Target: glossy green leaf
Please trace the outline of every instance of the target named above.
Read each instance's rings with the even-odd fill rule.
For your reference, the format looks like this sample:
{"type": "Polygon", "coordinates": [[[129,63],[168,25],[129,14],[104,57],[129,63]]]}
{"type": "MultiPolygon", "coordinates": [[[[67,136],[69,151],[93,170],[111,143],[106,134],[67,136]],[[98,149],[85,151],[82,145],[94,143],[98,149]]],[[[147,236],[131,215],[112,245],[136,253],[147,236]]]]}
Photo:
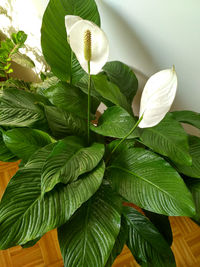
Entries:
{"type": "Polygon", "coordinates": [[[172,245],[173,239],[172,230],[170,224],[170,222],[168,216],[163,215],[154,213],[146,210],[144,210],[145,214],[150,220],[152,223],[158,230],[162,235],[169,245],[170,246],[172,245]]]}
{"type": "Polygon", "coordinates": [[[44,97],[36,94],[31,93],[21,90],[13,88],[9,88],[2,91],[0,97],[1,97],[0,106],[0,125],[4,126],[19,127],[33,127],[42,129],[46,129],[46,120],[43,109],[37,104],[40,103],[49,104],[48,100],[44,97]]]}
{"type": "Polygon", "coordinates": [[[194,205],[191,194],[185,185],[182,179],[176,171],[162,158],[150,151],[148,151],[142,148],[130,148],[128,149],[115,150],[115,157],[112,157],[110,164],[107,168],[106,176],[109,180],[113,188],[126,199],[140,207],[153,212],[173,216],[190,216],[194,215],[195,211],[194,205]]]}
{"type": "Polygon", "coordinates": [[[123,215],[121,218],[121,222],[120,231],[117,237],[113,248],[111,252],[108,260],[105,266],[106,267],[111,267],[117,256],[121,253],[126,242],[128,237],[128,229],[125,221],[123,215]]]}
{"type": "Polygon", "coordinates": [[[119,61],[110,61],[112,62],[107,62],[103,68],[103,69],[109,78],[109,80],[117,85],[122,93],[126,96],[127,100],[130,104],[132,104],[133,98],[135,95],[137,91],[138,87],[138,81],[133,71],[130,67],[123,63],[119,61]]]}
{"type": "Polygon", "coordinates": [[[157,125],[153,127],[141,129],[141,139],[144,144],[152,149],[156,152],[160,154],[168,157],[172,160],[178,163],[186,165],[192,165],[192,160],[189,154],[188,136],[182,127],[179,122],[174,119],[173,115],[168,113],[164,119],[157,125]]]}
{"type": "Polygon", "coordinates": [[[71,72],[71,50],[69,45],[67,41],[67,35],[65,27],[65,19],[64,19],[66,15],[76,15],[81,17],[81,18],[93,21],[95,24],[100,25],[100,19],[98,11],[94,0],[73,0],[69,1],[61,0],[51,0],[48,5],[43,17],[42,27],[41,32],[41,41],[43,53],[45,58],[47,62],[50,66],[53,73],[63,81],[66,81],[70,79],[70,75],[72,73],[73,81],[78,80],[85,72],[83,71],[75,57],[73,57],[72,68],[71,72]]]}
{"type": "Polygon", "coordinates": [[[32,129],[28,128],[15,128],[17,129],[12,129],[7,131],[3,133],[3,139],[6,145],[10,150],[11,151],[21,159],[25,161],[27,161],[34,152],[43,147],[49,144],[53,141],[51,137],[46,133],[39,130],[32,129]]]}
{"type": "Polygon", "coordinates": [[[176,266],[174,257],[172,251],[167,243],[162,236],[150,221],[143,215],[131,207],[124,207],[123,216],[125,217],[128,228],[128,240],[127,245],[131,251],[135,258],[137,262],[143,266],[161,267],[176,266]]]}
{"type": "Polygon", "coordinates": [[[83,93],[80,89],[74,86],[64,83],[60,82],[55,85],[51,86],[51,87],[44,91],[44,95],[50,100],[52,104],[60,108],[69,112],[71,112],[82,118],[87,118],[87,95],[83,93]]]}
{"type": "Polygon", "coordinates": [[[41,236],[47,232],[65,223],[80,206],[92,196],[98,189],[102,182],[104,171],[104,164],[101,163],[91,172],[81,176],[79,180],[65,186],[58,186],[52,191],[48,193],[43,197],[41,195],[41,170],[46,159],[53,148],[54,144],[51,144],[36,152],[29,162],[21,169],[17,173],[10,181],[1,201],[0,206],[0,230],[1,234],[0,245],[0,249],[5,249],[17,245],[22,245],[41,236]]]}
{"type": "Polygon", "coordinates": [[[193,197],[196,209],[196,214],[191,218],[200,225],[200,180],[196,179],[187,179],[185,180],[187,185],[191,192],[193,197]]]}
{"type": "MultiPolygon", "coordinates": [[[[132,117],[127,111],[122,108],[118,106],[108,107],[107,109],[101,116],[98,121],[98,126],[91,125],[90,128],[93,131],[104,136],[108,136],[118,138],[123,138],[133,127],[136,123],[137,122],[136,118],[132,117]]],[[[127,138],[131,139],[139,136],[138,130],[137,129],[127,138]]]]}
{"type": "Polygon", "coordinates": [[[109,186],[102,186],[97,193],[76,212],[69,222],[58,229],[58,235],[61,251],[64,261],[64,266],[77,267],[81,267],[85,266],[90,267],[101,267],[105,266],[120,229],[121,199],[110,190],[109,186]]]}
{"type": "Polygon", "coordinates": [[[185,111],[176,111],[172,112],[172,113],[176,120],[180,122],[189,124],[199,129],[200,129],[200,114],[196,112],[184,110],[185,111]]]}
{"type": "Polygon", "coordinates": [[[42,173],[42,180],[41,184],[42,192],[43,193],[47,192],[53,189],[56,184],[61,183],[65,184],[70,183],[76,180],[80,175],[90,171],[96,167],[101,160],[104,154],[104,144],[93,143],[90,147],[86,147],[85,143],[79,138],[74,136],[72,136],[58,142],[51,153],[49,155],[44,165],[42,173]]]}
{"type": "Polygon", "coordinates": [[[92,76],[92,80],[94,85],[95,90],[104,98],[108,100],[114,104],[123,108],[131,114],[132,114],[132,109],[127,100],[124,94],[122,94],[118,87],[113,83],[109,81],[108,80],[106,76],[101,74],[97,74],[99,75],[92,76]]]}
{"type": "Polygon", "coordinates": [[[53,106],[44,106],[45,113],[48,123],[50,129],[54,137],[61,139],[69,135],[76,135],[83,136],[83,137],[87,135],[87,125],[86,121],[70,112],[65,111],[53,106]]]}
{"type": "Polygon", "coordinates": [[[191,166],[187,166],[175,163],[176,166],[179,172],[184,174],[190,177],[199,178],[200,178],[200,138],[195,136],[189,136],[189,152],[192,158],[192,164],[191,166]]]}
{"type": "Polygon", "coordinates": [[[8,162],[17,161],[18,159],[18,157],[10,151],[6,145],[5,144],[3,140],[2,134],[0,132],[0,161],[8,162]]]}

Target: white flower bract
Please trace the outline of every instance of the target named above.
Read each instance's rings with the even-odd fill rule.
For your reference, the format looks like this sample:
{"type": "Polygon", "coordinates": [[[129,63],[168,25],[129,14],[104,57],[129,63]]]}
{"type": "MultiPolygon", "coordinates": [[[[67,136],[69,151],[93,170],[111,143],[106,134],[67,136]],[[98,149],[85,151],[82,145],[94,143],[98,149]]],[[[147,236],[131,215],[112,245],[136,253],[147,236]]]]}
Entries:
{"type": "Polygon", "coordinates": [[[95,74],[99,73],[107,61],[109,53],[109,47],[108,40],[104,32],[95,24],[87,20],[84,20],[77,16],[70,16],[66,15],[65,18],[65,22],[69,44],[72,50],[75,54],[82,68],[88,73],[88,62],[85,58],[84,51],[84,38],[86,31],[90,31],[91,35],[91,51],[90,70],[90,74],[95,74]]]}
{"type": "Polygon", "coordinates": [[[138,126],[141,128],[145,128],[152,127],[156,125],[164,118],[166,114],[169,110],[174,100],[176,94],[177,88],[177,76],[174,67],[172,69],[168,69],[158,72],[149,78],[144,88],[141,99],[139,117],[143,116],[142,120],[138,126]]]}

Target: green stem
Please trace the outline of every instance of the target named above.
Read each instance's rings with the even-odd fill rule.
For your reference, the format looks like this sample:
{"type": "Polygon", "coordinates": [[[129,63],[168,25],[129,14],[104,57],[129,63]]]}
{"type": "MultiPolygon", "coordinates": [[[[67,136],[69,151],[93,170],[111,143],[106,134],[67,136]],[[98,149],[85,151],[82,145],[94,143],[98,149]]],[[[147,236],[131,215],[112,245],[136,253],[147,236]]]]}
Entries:
{"type": "Polygon", "coordinates": [[[143,114],[138,120],[131,130],[127,133],[128,134],[121,139],[121,140],[114,148],[111,152],[106,162],[107,164],[109,161],[111,156],[116,150],[127,138],[137,127],[142,120],[143,118],[143,114]]]}
{"type": "Polygon", "coordinates": [[[91,82],[90,67],[90,61],[88,61],[88,112],[87,116],[88,114],[87,123],[87,130],[88,142],[88,146],[90,142],[90,108],[91,104],[90,102],[91,86],[91,82]]]}

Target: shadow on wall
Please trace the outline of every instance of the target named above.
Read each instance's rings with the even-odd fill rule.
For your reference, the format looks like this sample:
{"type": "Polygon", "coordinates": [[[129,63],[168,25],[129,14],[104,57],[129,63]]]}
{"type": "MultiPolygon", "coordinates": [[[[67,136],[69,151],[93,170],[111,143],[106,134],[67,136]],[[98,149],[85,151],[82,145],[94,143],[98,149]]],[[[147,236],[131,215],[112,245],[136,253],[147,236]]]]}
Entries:
{"type": "Polygon", "coordinates": [[[145,74],[150,75],[153,73],[148,73],[149,68],[150,69],[156,72],[156,65],[153,58],[148,50],[148,44],[143,43],[139,38],[136,32],[133,28],[133,25],[129,26],[126,22],[113,7],[103,0],[96,0],[101,17],[102,27],[106,33],[108,37],[110,45],[110,60],[119,60],[129,65],[133,68],[138,70],[145,74]]]}

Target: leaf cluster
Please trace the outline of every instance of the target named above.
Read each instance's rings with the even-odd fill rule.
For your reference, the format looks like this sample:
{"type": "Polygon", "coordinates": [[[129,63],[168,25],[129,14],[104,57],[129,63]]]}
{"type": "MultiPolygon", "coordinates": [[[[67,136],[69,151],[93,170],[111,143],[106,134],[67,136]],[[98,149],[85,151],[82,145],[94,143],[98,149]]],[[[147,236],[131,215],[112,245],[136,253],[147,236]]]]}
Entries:
{"type": "MultiPolygon", "coordinates": [[[[192,111],[178,111],[170,113],[156,126],[144,129],[136,129],[123,144],[119,146],[115,153],[111,153],[116,145],[130,130],[137,121],[137,117],[133,113],[131,105],[138,88],[138,81],[131,68],[122,62],[114,61],[106,63],[101,73],[91,77],[91,116],[92,120],[90,128],[92,134],[90,143],[87,142],[87,74],[82,71],[67,42],[64,21],[65,14],[78,15],[100,25],[100,18],[95,2],[91,0],[51,0],[44,14],[42,28],[42,47],[45,58],[50,66],[53,75],[44,74],[42,83],[30,85],[35,91],[19,89],[18,83],[3,87],[0,97],[0,160],[5,161],[21,160],[20,167],[8,185],[0,203],[0,248],[5,249],[18,245],[25,247],[33,246],[47,231],[57,228],[60,246],[65,266],[96,267],[111,266],[126,243],[140,266],[175,266],[175,260],[171,249],[172,237],[168,216],[188,216],[200,224],[200,138],[188,135],[182,127],[181,122],[191,124],[200,129],[200,115],[192,111]],[[98,107],[102,101],[108,108],[97,121],[96,116],[98,107]]],[[[18,39],[17,35],[13,35],[12,45],[25,42],[25,36],[18,39]]]]}

